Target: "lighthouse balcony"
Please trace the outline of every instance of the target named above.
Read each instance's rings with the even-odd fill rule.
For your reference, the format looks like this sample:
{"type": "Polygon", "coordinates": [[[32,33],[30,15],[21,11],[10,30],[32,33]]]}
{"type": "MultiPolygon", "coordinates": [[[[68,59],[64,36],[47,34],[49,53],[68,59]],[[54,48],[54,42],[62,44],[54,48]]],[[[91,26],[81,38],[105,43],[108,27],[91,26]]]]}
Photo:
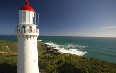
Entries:
{"type": "Polygon", "coordinates": [[[35,35],[39,34],[39,30],[37,25],[18,25],[16,28],[16,34],[21,35],[35,35]]]}

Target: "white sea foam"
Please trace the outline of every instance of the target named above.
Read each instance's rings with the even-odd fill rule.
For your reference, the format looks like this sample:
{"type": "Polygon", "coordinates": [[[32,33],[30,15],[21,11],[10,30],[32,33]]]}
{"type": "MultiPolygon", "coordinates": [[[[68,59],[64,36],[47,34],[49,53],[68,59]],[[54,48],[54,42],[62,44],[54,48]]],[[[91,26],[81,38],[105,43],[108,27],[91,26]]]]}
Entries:
{"type": "Polygon", "coordinates": [[[56,47],[54,48],[59,50],[59,52],[63,53],[67,53],[74,54],[80,56],[82,56],[86,54],[88,52],[84,51],[77,50],[80,49],[87,47],[85,46],[74,44],[68,44],[62,45],[56,44],[52,42],[48,42],[44,44],[50,45],[54,47],[56,47]]]}
{"type": "Polygon", "coordinates": [[[36,40],[41,42],[43,40],[36,40]]]}

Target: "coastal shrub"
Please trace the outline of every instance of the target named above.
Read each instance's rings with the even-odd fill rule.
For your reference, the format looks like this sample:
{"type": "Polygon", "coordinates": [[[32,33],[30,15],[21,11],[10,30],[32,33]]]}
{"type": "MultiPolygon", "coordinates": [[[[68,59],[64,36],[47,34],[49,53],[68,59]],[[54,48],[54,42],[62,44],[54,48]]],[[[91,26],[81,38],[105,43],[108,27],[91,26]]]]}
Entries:
{"type": "Polygon", "coordinates": [[[4,63],[0,63],[0,73],[17,73],[17,66],[12,64],[4,63]]]}

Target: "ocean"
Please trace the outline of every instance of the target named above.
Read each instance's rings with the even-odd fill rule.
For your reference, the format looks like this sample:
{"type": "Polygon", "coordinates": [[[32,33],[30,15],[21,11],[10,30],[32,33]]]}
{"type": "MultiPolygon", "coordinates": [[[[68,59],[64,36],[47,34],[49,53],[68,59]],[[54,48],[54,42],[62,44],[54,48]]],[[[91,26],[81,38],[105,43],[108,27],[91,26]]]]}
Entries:
{"type": "MultiPolygon", "coordinates": [[[[116,63],[116,38],[104,37],[82,37],[66,36],[39,36],[38,39],[39,41],[43,41],[45,43],[53,46],[57,49],[62,53],[68,53],[77,55],[91,58],[95,58],[107,61],[116,63]]],[[[16,43],[17,39],[16,36],[10,35],[1,35],[0,38],[0,40],[15,41],[16,43]]]]}

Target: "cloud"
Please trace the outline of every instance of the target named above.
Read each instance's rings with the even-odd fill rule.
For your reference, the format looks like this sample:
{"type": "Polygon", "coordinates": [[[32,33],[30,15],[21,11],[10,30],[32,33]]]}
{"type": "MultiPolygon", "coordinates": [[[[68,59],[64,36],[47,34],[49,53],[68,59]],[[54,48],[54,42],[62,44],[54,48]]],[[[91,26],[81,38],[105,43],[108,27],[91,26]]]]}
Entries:
{"type": "Polygon", "coordinates": [[[108,26],[106,27],[102,27],[102,29],[116,29],[116,26],[108,26]]]}

